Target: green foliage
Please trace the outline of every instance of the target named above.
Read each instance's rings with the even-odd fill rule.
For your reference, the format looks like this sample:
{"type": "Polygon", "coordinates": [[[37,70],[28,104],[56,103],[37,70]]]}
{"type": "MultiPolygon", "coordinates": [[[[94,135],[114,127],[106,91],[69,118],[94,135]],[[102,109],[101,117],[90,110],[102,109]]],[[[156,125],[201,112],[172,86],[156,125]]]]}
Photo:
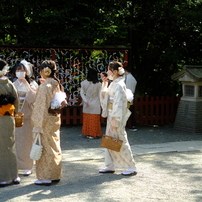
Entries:
{"type": "Polygon", "coordinates": [[[17,0],[11,1],[1,1],[0,6],[0,22],[2,26],[0,33],[2,45],[11,43],[27,45],[54,45],[58,46],[65,45],[85,45],[100,44],[107,40],[109,35],[110,37],[119,30],[117,22],[119,21],[120,17],[125,15],[121,6],[123,7],[125,3],[115,4],[116,1],[103,1],[95,0],[97,1],[88,0],[68,1],[64,0],[54,1],[46,1],[32,0],[28,1],[22,0],[20,2],[17,0]]]}
{"type": "Polygon", "coordinates": [[[41,1],[37,0],[1,0],[0,5],[0,22],[1,26],[0,33],[0,44],[13,44],[35,46],[76,46],[86,45],[90,46],[95,45],[122,45],[131,46],[130,57],[129,63],[133,69],[133,73],[138,81],[137,92],[140,95],[173,95],[177,93],[181,93],[181,84],[171,80],[171,75],[181,69],[184,64],[201,64],[202,60],[202,32],[201,28],[202,22],[202,0],[138,0],[134,1],[120,0],[80,0],[74,1],[60,0],[56,1],[50,0],[45,0],[41,1]]]}
{"type": "Polygon", "coordinates": [[[201,13],[202,1],[172,0],[163,0],[159,2],[158,0],[147,0],[145,1],[135,1],[134,8],[134,16],[133,20],[134,24],[134,29],[132,30],[133,38],[132,44],[133,50],[134,64],[136,68],[134,72],[141,86],[137,86],[138,90],[141,95],[146,93],[150,95],[172,95],[181,92],[180,84],[171,80],[171,75],[176,72],[179,71],[184,64],[201,64],[202,60],[201,54],[202,48],[201,27],[202,11],[201,13]]]}

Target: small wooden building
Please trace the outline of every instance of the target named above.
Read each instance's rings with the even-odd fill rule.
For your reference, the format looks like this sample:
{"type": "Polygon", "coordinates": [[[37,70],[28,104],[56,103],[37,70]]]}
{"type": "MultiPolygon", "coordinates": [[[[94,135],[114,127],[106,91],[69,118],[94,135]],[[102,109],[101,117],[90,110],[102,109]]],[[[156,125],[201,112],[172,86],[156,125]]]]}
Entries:
{"type": "Polygon", "coordinates": [[[181,81],[182,85],[182,91],[183,95],[182,96],[178,107],[177,114],[175,119],[174,128],[179,130],[197,133],[202,133],[202,66],[190,65],[185,65],[181,71],[173,75],[172,74],[172,79],[175,80],[181,81]]]}

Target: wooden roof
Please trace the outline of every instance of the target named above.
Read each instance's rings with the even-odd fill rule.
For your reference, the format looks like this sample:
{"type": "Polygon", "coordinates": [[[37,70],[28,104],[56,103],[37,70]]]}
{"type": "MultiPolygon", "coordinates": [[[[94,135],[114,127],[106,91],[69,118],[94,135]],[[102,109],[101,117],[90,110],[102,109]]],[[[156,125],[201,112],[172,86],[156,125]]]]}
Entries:
{"type": "Polygon", "coordinates": [[[171,78],[174,80],[178,80],[186,75],[193,79],[194,81],[198,82],[202,82],[202,66],[196,65],[187,65],[183,66],[183,67],[182,71],[179,72],[172,75],[171,78]]]}

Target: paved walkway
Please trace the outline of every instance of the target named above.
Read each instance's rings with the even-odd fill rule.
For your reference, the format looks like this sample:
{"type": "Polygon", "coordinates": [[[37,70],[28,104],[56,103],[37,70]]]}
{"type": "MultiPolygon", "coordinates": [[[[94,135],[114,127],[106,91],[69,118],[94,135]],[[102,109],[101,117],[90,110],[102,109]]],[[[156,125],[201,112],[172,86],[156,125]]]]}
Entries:
{"type": "MultiPolygon", "coordinates": [[[[131,148],[134,155],[134,156],[143,155],[153,154],[175,152],[200,152],[202,149],[202,141],[186,141],[182,142],[173,142],[157,144],[148,144],[132,145],[131,148]]],[[[63,155],[67,160],[68,161],[92,160],[95,159],[103,159],[104,153],[104,149],[100,147],[98,148],[81,149],[67,150],[63,150],[63,155]]]]}
{"type": "MultiPolygon", "coordinates": [[[[88,140],[82,137],[80,133],[81,127],[73,127],[71,128],[61,127],[61,142],[63,153],[63,176],[61,182],[56,185],[48,186],[37,186],[33,184],[35,177],[35,172],[29,177],[20,176],[22,181],[20,185],[16,185],[0,188],[0,202],[6,201],[11,202],[38,201],[46,202],[50,201],[69,202],[123,202],[155,202],[159,201],[182,202],[202,202],[202,196],[201,182],[202,178],[202,157],[201,153],[202,143],[200,135],[193,134],[194,140],[190,141],[185,141],[177,140],[164,143],[165,137],[158,140],[159,144],[137,144],[133,141],[136,137],[141,135],[145,137],[146,132],[149,134],[153,128],[142,128],[137,131],[132,133],[128,132],[128,136],[138,169],[138,173],[136,176],[126,177],[121,175],[122,170],[118,170],[113,174],[99,174],[98,169],[104,167],[104,149],[99,147],[100,139],[96,140],[88,140]]],[[[158,137],[162,137],[162,134],[168,135],[168,131],[174,133],[171,128],[159,128],[153,132],[158,137]]]]}

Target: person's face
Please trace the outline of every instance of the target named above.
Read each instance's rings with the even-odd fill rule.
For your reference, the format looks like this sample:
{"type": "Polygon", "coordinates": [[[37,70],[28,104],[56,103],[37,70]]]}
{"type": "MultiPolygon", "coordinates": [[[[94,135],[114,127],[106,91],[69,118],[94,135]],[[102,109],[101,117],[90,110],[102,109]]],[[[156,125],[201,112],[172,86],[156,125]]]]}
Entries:
{"type": "Polygon", "coordinates": [[[112,80],[117,77],[118,73],[118,71],[117,70],[113,70],[113,71],[109,69],[109,68],[108,66],[107,77],[110,79],[108,80],[112,80]]]}
{"type": "Polygon", "coordinates": [[[113,73],[109,68],[108,66],[107,76],[109,77],[113,77],[113,73]]]}
{"type": "Polygon", "coordinates": [[[19,78],[20,79],[25,77],[26,73],[27,72],[23,69],[17,69],[15,73],[17,78],[19,78]]]}

